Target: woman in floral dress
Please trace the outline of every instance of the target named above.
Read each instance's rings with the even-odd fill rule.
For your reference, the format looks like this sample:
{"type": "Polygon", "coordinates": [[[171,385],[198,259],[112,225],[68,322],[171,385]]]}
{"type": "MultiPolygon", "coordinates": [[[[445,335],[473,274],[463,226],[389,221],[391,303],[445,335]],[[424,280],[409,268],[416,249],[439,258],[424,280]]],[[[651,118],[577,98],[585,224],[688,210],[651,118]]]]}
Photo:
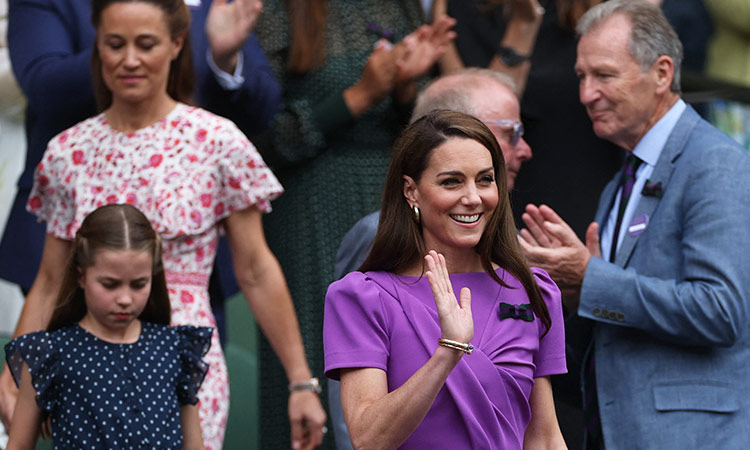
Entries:
{"type": "MultiPolygon", "coordinates": [[[[260,324],[284,365],[289,381],[304,383],[311,379],[294,310],[282,272],[263,235],[261,214],[270,210],[270,201],[284,190],[245,136],[229,121],[184,103],[191,93],[193,84],[188,37],[189,13],[182,0],[94,0],[92,17],[98,33],[93,58],[95,91],[104,112],[61,133],[51,141],[37,171],[28,209],[47,224],[47,235],[40,270],[28,296],[16,335],[43,328],[48,321],[72,240],[84,217],[102,204],[131,203],[144,212],[163,239],[164,263],[171,303],[173,323],[216,327],[206,291],[220,229],[228,234],[238,281],[260,324]]],[[[229,404],[227,370],[216,332],[206,359],[211,368],[199,394],[201,423],[206,448],[221,449],[229,404]]],[[[288,400],[294,440],[303,448],[312,448],[321,442],[325,414],[315,393],[309,390],[293,392],[288,400]]]]}

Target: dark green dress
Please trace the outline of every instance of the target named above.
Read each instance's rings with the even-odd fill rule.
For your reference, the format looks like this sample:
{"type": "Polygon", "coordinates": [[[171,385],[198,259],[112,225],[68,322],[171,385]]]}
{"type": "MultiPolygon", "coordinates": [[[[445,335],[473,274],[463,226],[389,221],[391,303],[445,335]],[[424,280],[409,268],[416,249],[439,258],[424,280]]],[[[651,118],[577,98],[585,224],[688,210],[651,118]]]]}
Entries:
{"type": "MultiPolygon", "coordinates": [[[[418,1],[356,0],[329,0],[327,7],[327,27],[325,33],[325,65],[302,76],[285,70],[290,39],[285,7],[283,0],[265,0],[264,10],[256,29],[262,47],[283,89],[282,109],[277,115],[268,134],[256,143],[264,158],[272,168],[287,192],[271,204],[274,211],[265,217],[265,231],[270,247],[281,263],[294,301],[309,362],[314,375],[323,378],[322,324],[325,293],[333,278],[335,254],[346,231],[361,217],[378,209],[394,139],[407,123],[410,110],[398,107],[388,98],[355,120],[350,115],[342,97],[343,91],[357,82],[376,41],[381,37],[379,29],[392,34],[395,43],[422,24],[422,13],[418,1]]],[[[267,342],[263,340],[260,347],[261,381],[261,449],[290,449],[287,411],[287,381],[281,365],[267,342]]],[[[329,436],[323,448],[333,448],[333,439],[329,436]]]]}

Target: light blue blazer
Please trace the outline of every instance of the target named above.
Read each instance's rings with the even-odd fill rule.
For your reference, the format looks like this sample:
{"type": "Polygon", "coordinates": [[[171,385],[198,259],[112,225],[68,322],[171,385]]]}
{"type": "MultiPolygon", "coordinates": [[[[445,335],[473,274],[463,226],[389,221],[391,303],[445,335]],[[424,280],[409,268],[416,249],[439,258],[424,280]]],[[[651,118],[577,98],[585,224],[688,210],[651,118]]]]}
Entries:
{"type": "MultiPolygon", "coordinates": [[[[642,196],[634,216],[647,215],[647,228],[639,235],[626,234],[613,264],[593,257],[588,266],[583,283],[578,314],[595,321],[596,380],[606,450],[632,449],[709,449],[750,449],[750,224],[750,157],[744,149],[698,116],[689,106],[679,119],[664,148],[650,180],[652,185],[661,182],[663,195],[642,196]]],[[[595,219],[602,225],[612,205],[620,174],[603,191],[595,219]]]]}

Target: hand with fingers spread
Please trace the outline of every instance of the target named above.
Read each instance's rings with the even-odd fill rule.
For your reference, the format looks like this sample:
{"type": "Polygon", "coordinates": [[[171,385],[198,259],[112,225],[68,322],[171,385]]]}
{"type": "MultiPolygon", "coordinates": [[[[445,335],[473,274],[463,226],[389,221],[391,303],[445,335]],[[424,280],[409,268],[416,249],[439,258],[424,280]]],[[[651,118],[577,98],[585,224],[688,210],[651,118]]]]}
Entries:
{"type": "Polygon", "coordinates": [[[362,70],[361,77],[357,83],[344,91],[343,96],[351,115],[356,118],[388,96],[394,88],[397,69],[394,52],[391,44],[385,39],[380,39],[376,44],[365,65],[362,70]]]}
{"type": "Polygon", "coordinates": [[[295,391],[290,394],[289,401],[289,414],[291,426],[291,436],[292,448],[296,450],[310,450],[318,447],[322,442],[325,432],[325,425],[327,418],[319,399],[318,394],[310,391],[295,391]]]}
{"type": "MultiPolygon", "coordinates": [[[[580,290],[589,260],[592,256],[600,258],[600,253],[598,237],[598,224],[592,222],[589,226],[586,233],[586,244],[580,241],[573,230],[552,209],[547,206],[536,207],[529,204],[523,218],[528,228],[522,230],[518,238],[522,248],[530,265],[537,266],[546,270],[553,279],[564,289],[569,292],[575,292],[580,290]]],[[[570,307],[577,307],[577,304],[565,304],[570,307]]],[[[566,298],[575,299],[576,295],[570,295],[566,298]]]]}
{"type": "Polygon", "coordinates": [[[425,257],[428,271],[426,272],[436,304],[443,338],[469,344],[474,334],[474,327],[471,309],[471,294],[469,288],[462,288],[460,292],[460,304],[456,298],[449,276],[444,256],[432,250],[425,257]]]}
{"type": "Polygon", "coordinates": [[[423,25],[407,36],[395,46],[397,57],[396,65],[399,69],[395,80],[397,84],[408,83],[426,74],[432,67],[445,53],[456,35],[452,29],[456,22],[452,17],[442,16],[431,25],[423,25]]]}
{"type": "Polygon", "coordinates": [[[560,224],[566,223],[551,208],[545,205],[537,206],[532,204],[528,204],[522,218],[527,227],[521,230],[521,234],[526,241],[534,245],[547,248],[553,248],[561,246],[561,242],[554,236],[546,232],[544,226],[544,222],[548,221],[553,223],[560,224]]]}
{"type": "Polygon", "coordinates": [[[262,0],[234,0],[230,2],[226,0],[213,0],[206,21],[205,29],[213,59],[217,66],[222,70],[228,73],[234,72],[237,63],[238,53],[254,29],[263,7],[262,0]]]}

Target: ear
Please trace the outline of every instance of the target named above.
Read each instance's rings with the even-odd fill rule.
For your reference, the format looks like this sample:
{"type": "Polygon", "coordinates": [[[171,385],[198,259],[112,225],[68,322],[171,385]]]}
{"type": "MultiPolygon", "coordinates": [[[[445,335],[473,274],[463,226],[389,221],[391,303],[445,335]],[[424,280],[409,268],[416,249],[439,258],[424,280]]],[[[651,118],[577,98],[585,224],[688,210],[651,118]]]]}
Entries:
{"type": "Polygon", "coordinates": [[[184,35],[181,35],[172,41],[173,45],[173,51],[171,60],[175,60],[178,56],[183,47],[185,39],[184,35]]]}
{"type": "Polygon", "coordinates": [[[404,184],[403,187],[403,192],[408,204],[411,206],[418,205],[418,200],[417,185],[415,181],[410,177],[406,175],[403,175],[404,184]]]}
{"type": "Polygon", "coordinates": [[[77,268],[78,275],[77,278],[77,282],[79,286],[82,290],[85,290],[85,272],[83,271],[79,268],[77,268]]]}
{"type": "Polygon", "coordinates": [[[656,60],[651,69],[657,85],[656,92],[658,94],[663,94],[669,92],[674,76],[674,63],[670,57],[665,55],[662,55],[656,60]]]}

